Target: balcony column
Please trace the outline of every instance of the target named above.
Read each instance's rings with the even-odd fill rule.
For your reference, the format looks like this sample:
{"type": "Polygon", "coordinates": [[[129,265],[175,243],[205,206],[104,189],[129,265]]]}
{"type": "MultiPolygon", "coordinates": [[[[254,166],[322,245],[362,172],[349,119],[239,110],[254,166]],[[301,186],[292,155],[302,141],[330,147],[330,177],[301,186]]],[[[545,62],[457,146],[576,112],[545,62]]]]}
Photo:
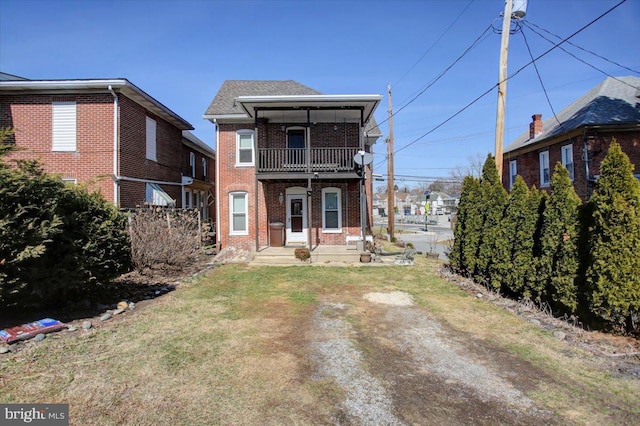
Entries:
{"type": "Polygon", "coordinates": [[[310,173],[312,169],[311,166],[311,149],[310,145],[311,139],[310,131],[311,129],[310,114],[310,110],[306,109],[307,117],[305,136],[306,156],[306,173],[310,173]]]}

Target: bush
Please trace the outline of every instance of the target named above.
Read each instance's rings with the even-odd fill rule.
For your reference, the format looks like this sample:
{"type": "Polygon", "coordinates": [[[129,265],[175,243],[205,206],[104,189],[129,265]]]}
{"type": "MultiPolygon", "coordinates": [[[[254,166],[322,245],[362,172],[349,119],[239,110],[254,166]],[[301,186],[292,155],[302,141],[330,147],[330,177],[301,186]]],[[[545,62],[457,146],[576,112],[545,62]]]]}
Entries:
{"type": "Polygon", "coordinates": [[[637,332],[640,309],[640,184],[633,174],[633,166],[618,144],[614,141],[600,167],[600,176],[589,202],[592,213],[592,224],[589,230],[589,241],[590,253],[586,275],[590,310],[601,319],[616,327],[637,332]]]}
{"type": "Polygon", "coordinates": [[[157,207],[147,207],[131,211],[129,218],[129,233],[131,242],[132,262],[135,269],[141,272],[153,269],[159,269],[178,268],[193,261],[200,248],[200,233],[198,227],[198,212],[193,210],[169,209],[157,207]]]}
{"type": "Polygon", "coordinates": [[[98,194],[89,193],[86,189],[66,186],[59,178],[44,173],[41,166],[35,161],[20,161],[15,168],[0,163],[0,302],[6,305],[33,306],[52,305],[76,299],[128,269],[129,263],[128,240],[125,231],[125,218],[98,194]]]}
{"type": "Polygon", "coordinates": [[[294,254],[295,258],[300,259],[298,260],[304,261],[308,260],[311,256],[310,257],[310,252],[308,248],[297,248],[294,250],[294,254]]]}
{"type": "Polygon", "coordinates": [[[453,246],[449,254],[450,263],[453,269],[464,275],[470,275],[473,271],[475,267],[476,255],[482,224],[480,210],[481,206],[480,201],[480,188],[478,179],[471,176],[466,176],[463,182],[456,222],[454,228],[454,241],[453,246]]]}

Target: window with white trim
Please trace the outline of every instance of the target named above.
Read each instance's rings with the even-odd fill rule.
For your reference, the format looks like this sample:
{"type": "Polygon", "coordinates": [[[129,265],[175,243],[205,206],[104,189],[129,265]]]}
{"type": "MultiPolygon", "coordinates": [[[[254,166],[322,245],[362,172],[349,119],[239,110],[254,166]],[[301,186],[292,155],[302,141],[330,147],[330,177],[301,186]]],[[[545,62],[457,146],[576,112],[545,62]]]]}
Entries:
{"type": "Polygon", "coordinates": [[[150,117],[146,117],[146,158],[157,162],[156,145],[156,138],[157,128],[156,121],[150,117]]]}
{"type": "Polygon", "coordinates": [[[509,173],[510,178],[509,183],[510,181],[510,189],[512,188],[515,182],[517,174],[517,161],[515,160],[511,160],[509,164],[509,168],[510,174],[509,173]]]}
{"type": "Polygon", "coordinates": [[[245,192],[233,192],[229,194],[229,207],[230,235],[248,235],[248,194],[245,192]]]}
{"type": "Polygon", "coordinates": [[[575,180],[574,179],[574,172],[573,149],[573,145],[566,145],[561,147],[561,151],[562,163],[564,167],[568,170],[571,181],[575,180]]]}
{"type": "Polygon", "coordinates": [[[191,152],[190,151],[189,157],[189,161],[191,173],[191,177],[195,178],[196,176],[196,157],[195,153],[191,152]]]}
{"type": "Polygon", "coordinates": [[[59,102],[52,102],[52,151],[62,151],[73,152],[77,150],[77,106],[75,101],[59,102]]]}
{"type": "Polygon", "coordinates": [[[323,232],[327,233],[336,232],[336,233],[341,232],[341,190],[338,188],[330,187],[322,189],[322,222],[323,232]]]}
{"type": "Polygon", "coordinates": [[[254,132],[251,130],[238,130],[236,134],[236,166],[254,166],[254,132]]]}
{"type": "Polygon", "coordinates": [[[207,179],[207,159],[203,157],[201,160],[203,181],[207,179]]]}
{"type": "Polygon", "coordinates": [[[549,156],[549,151],[544,151],[539,153],[540,180],[540,187],[548,187],[550,184],[550,179],[549,156]]]}

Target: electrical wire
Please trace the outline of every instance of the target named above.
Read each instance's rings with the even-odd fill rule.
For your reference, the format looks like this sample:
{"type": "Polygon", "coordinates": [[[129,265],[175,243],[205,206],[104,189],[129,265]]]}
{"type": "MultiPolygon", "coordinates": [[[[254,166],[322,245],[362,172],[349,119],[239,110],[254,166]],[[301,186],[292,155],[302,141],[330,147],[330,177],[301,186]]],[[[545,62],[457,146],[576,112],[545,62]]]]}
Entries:
{"type": "MultiPolygon", "coordinates": [[[[626,82],[591,64],[580,58],[562,47],[559,47],[559,49],[571,56],[575,59],[582,63],[603,74],[621,83],[633,88],[640,90],[640,88],[626,82]]],[[[548,42],[553,43],[553,41],[545,37],[534,29],[530,27],[528,27],[530,30],[548,42]]],[[[628,69],[630,68],[622,67],[628,69]]],[[[637,72],[632,70],[630,71],[637,72]]]]}
{"type": "MultiPolygon", "coordinates": [[[[577,45],[574,43],[568,41],[567,43],[578,49],[597,57],[603,60],[619,67],[627,70],[640,75],[640,71],[630,68],[607,58],[594,52],[577,45]]],[[[548,39],[530,27],[532,26],[553,36],[559,39],[561,39],[560,35],[555,34],[550,31],[545,29],[534,23],[529,21],[523,21],[524,24],[541,37],[550,42],[553,42],[548,39]]]]}
{"type": "Polygon", "coordinates": [[[394,83],[394,86],[399,84],[425,57],[442,39],[463,15],[475,0],[470,0],[466,6],[448,27],[439,37],[424,53],[400,78],[399,80],[394,83]]]}
{"type": "MultiPolygon", "coordinates": [[[[558,118],[554,108],[550,100],[548,93],[544,84],[536,62],[534,60],[533,65],[536,73],[541,86],[548,104],[559,126],[562,127],[562,124],[558,118]]],[[[520,31],[524,40],[526,46],[531,59],[533,59],[533,55],[525,33],[524,31],[520,31]]]]}

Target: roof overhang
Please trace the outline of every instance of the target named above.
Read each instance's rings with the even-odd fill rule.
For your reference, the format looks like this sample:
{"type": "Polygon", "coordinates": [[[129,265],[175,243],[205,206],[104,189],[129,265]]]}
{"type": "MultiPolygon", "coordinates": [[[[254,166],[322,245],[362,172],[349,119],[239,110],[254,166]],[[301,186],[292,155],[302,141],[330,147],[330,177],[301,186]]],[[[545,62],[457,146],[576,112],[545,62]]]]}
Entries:
{"type": "Polygon", "coordinates": [[[239,96],[234,100],[241,105],[249,118],[265,118],[272,122],[284,121],[289,122],[306,122],[308,118],[313,122],[360,122],[365,123],[369,121],[382,98],[382,95],[287,95],[285,96],[239,96]]]}
{"type": "Polygon", "coordinates": [[[8,93],[54,94],[103,93],[109,93],[109,86],[116,92],[121,93],[161,118],[182,130],[192,130],[193,126],[177,114],[126,79],[117,79],[62,80],[28,80],[0,81],[0,92],[8,93]]]}

